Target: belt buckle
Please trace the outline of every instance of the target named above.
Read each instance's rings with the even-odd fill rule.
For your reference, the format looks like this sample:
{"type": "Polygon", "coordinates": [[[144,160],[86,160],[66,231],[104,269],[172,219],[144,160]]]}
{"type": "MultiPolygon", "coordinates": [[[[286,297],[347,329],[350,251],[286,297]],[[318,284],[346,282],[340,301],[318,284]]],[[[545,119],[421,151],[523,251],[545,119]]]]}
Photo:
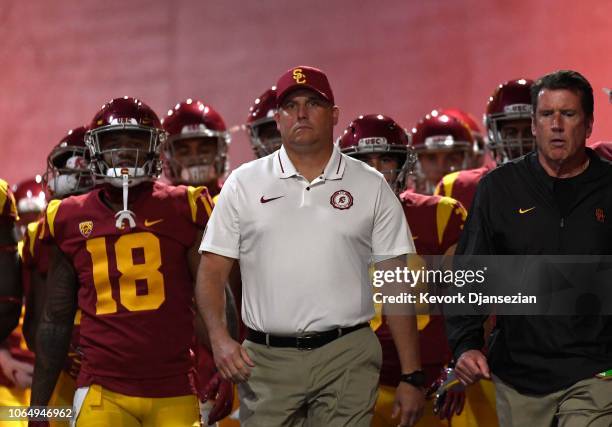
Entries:
{"type": "Polygon", "coordinates": [[[310,334],[308,335],[297,336],[296,339],[296,348],[301,351],[307,351],[312,350],[316,347],[312,347],[312,344],[309,343],[309,340],[311,340],[316,337],[316,334],[310,334]]]}

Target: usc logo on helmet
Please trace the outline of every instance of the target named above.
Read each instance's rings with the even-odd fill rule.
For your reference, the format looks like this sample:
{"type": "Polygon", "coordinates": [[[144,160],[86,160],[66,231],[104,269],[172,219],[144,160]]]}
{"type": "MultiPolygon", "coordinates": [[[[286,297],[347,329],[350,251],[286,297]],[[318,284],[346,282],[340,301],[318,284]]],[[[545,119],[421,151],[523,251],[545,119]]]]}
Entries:
{"type": "Polygon", "coordinates": [[[296,83],[298,84],[302,84],[306,83],[306,77],[301,68],[297,68],[293,70],[292,76],[296,83]]]}

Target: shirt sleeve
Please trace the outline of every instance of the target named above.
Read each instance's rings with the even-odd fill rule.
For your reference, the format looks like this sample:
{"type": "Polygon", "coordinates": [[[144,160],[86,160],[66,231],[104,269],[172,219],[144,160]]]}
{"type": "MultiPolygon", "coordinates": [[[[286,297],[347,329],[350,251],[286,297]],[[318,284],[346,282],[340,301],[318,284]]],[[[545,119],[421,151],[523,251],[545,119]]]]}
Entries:
{"type": "Polygon", "coordinates": [[[201,229],[205,227],[212,213],[214,204],[208,192],[207,188],[203,186],[195,187],[189,186],[187,189],[187,195],[191,218],[191,222],[201,229]]]}
{"type": "Polygon", "coordinates": [[[0,180],[0,222],[9,224],[13,224],[18,218],[16,204],[14,196],[7,182],[1,179],[0,180]]]}
{"type": "Polygon", "coordinates": [[[38,237],[40,232],[39,227],[43,221],[41,219],[37,222],[29,223],[26,228],[26,232],[23,238],[23,246],[22,250],[20,254],[22,261],[22,264],[31,269],[34,265],[35,255],[40,241],[38,237]]]}
{"type": "Polygon", "coordinates": [[[55,220],[61,204],[61,200],[57,199],[49,202],[46,208],[43,212],[43,215],[41,227],[38,237],[41,240],[47,242],[53,242],[55,239],[57,233],[55,220]]]}
{"type": "MultiPolygon", "coordinates": [[[[474,200],[456,250],[455,255],[487,255],[492,253],[491,237],[487,212],[490,201],[488,195],[488,179],[483,178],[478,186],[474,200]]],[[[483,324],[488,316],[464,315],[446,316],[446,331],[450,346],[456,361],[462,353],[473,349],[480,350],[484,344],[484,331],[483,324]]]]}
{"type": "Polygon", "coordinates": [[[234,173],[232,173],[224,184],[219,195],[217,204],[216,204],[205,230],[203,238],[199,250],[200,253],[209,252],[239,260],[240,244],[240,231],[238,211],[237,207],[238,201],[237,181],[234,173]]]}
{"type": "Polygon", "coordinates": [[[380,181],[379,192],[376,203],[372,240],[372,251],[375,263],[381,261],[401,255],[415,252],[414,242],[399,200],[385,180],[381,177],[380,181]]]}

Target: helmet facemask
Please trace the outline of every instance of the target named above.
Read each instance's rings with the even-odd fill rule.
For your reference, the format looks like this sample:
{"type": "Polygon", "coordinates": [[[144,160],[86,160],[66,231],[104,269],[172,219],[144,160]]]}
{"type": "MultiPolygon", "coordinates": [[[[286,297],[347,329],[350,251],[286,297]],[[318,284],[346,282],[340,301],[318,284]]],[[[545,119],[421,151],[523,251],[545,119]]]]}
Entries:
{"type": "Polygon", "coordinates": [[[416,162],[416,155],[411,147],[391,144],[379,144],[384,138],[373,137],[375,138],[362,138],[357,145],[351,150],[346,150],[345,153],[350,156],[370,164],[368,158],[370,154],[379,154],[381,159],[388,157],[396,160],[398,167],[393,169],[376,169],[385,176],[385,178],[395,193],[399,195],[405,188],[406,180],[408,176],[412,171],[416,162]]]}
{"type": "Polygon", "coordinates": [[[489,134],[490,146],[495,155],[497,162],[502,163],[524,156],[535,149],[535,139],[531,133],[531,118],[522,114],[517,114],[513,115],[505,114],[504,117],[497,117],[491,116],[488,130],[489,134]]]}
{"type": "Polygon", "coordinates": [[[72,195],[81,194],[90,191],[93,187],[93,179],[89,163],[89,153],[85,147],[69,146],[56,148],[50,155],[48,159],[47,172],[43,177],[43,181],[47,189],[52,197],[63,198],[72,195]]]}
{"type": "Polygon", "coordinates": [[[433,194],[436,186],[441,179],[447,174],[468,169],[472,166],[474,153],[473,144],[466,141],[457,141],[439,136],[434,136],[431,140],[427,138],[425,143],[428,148],[417,150],[418,161],[414,171],[411,184],[417,192],[424,194],[433,194]],[[444,162],[443,167],[440,167],[439,155],[452,159],[444,162]],[[435,160],[425,160],[424,156],[435,155],[435,160]],[[457,160],[453,160],[451,156],[461,155],[461,159],[457,160]],[[431,166],[424,163],[430,163],[434,170],[433,172],[426,170],[431,166]],[[432,175],[439,175],[434,177],[432,180],[432,175]]]}
{"type": "Polygon", "coordinates": [[[274,152],[280,148],[282,144],[282,140],[274,119],[270,117],[266,117],[264,118],[253,122],[247,125],[250,142],[255,153],[258,158],[264,157],[274,152]]]}
{"type": "Polygon", "coordinates": [[[127,172],[129,179],[127,185],[131,187],[158,177],[161,170],[161,166],[159,154],[161,142],[165,140],[165,133],[160,129],[129,123],[123,123],[109,125],[97,128],[88,132],[86,138],[86,142],[91,154],[91,168],[94,176],[116,187],[123,187],[123,172],[127,172]]]}
{"type": "Polygon", "coordinates": [[[167,173],[175,184],[199,185],[212,185],[222,178],[227,168],[227,146],[229,139],[225,132],[208,131],[203,134],[183,135],[176,137],[170,137],[164,147],[164,159],[168,169],[167,173]]]}

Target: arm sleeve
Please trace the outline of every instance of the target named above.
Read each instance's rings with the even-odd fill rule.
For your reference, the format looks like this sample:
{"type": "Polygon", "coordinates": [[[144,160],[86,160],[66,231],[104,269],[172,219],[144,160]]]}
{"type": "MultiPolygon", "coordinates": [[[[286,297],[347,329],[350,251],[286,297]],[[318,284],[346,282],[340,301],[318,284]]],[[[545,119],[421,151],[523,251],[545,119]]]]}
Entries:
{"type": "Polygon", "coordinates": [[[214,204],[208,192],[207,188],[203,186],[195,187],[189,186],[187,189],[187,195],[191,222],[201,229],[205,228],[212,213],[214,204]]]}
{"type": "MultiPolygon", "coordinates": [[[[488,181],[485,177],[478,186],[472,207],[470,211],[456,250],[455,255],[487,255],[492,253],[491,237],[487,211],[490,202],[488,195],[488,181]]],[[[466,315],[446,316],[446,330],[450,347],[456,360],[460,355],[466,351],[474,349],[480,350],[484,344],[484,331],[483,324],[487,316],[466,315]]]]}
{"type": "Polygon", "coordinates": [[[413,239],[400,203],[397,197],[393,192],[385,180],[381,177],[378,196],[376,202],[374,222],[372,238],[372,252],[374,256],[374,261],[378,262],[401,255],[415,252],[413,239]]]}
{"type": "Polygon", "coordinates": [[[237,207],[239,194],[238,193],[238,183],[233,172],[224,184],[221,191],[217,202],[205,230],[202,242],[199,248],[199,253],[209,252],[239,260],[240,244],[240,231],[238,211],[237,207]]]}
{"type": "Polygon", "coordinates": [[[0,179],[0,223],[13,224],[18,218],[16,205],[14,196],[8,185],[7,181],[0,179]]]}
{"type": "Polygon", "coordinates": [[[57,199],[49,202],[43,214],[42,222],[41,226],[41,230],[38,236],[39,239],[45,242],[54,242],[57,232],[56,225],[57,225],[55,220],[61,204],[61,200],[57,199]]]}

